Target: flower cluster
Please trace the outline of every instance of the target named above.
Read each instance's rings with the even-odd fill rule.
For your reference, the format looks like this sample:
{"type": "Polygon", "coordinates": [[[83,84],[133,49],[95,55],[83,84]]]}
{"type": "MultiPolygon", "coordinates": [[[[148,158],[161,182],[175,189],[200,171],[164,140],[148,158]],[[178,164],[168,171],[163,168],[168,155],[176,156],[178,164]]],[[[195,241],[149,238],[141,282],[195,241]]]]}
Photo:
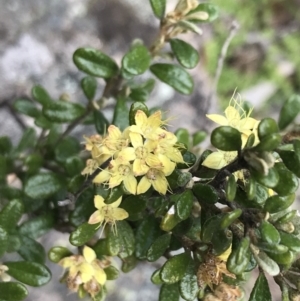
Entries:
{"type": "MultiPolygon", "coordinates": [[[[244,147],[250,135],[254,134],[255,138],[254,145],[258,144],[259,140],[257,132],[257,129],[260,121],[250,117],[251,111],[246,113],[242,106],[242,101],[233,97],[230,102],[228,107],[225,110],[225,116],[216,114],[211,114],[205,115],[210,119],[218,124],[222,126],[230,126],[238,130],[241,134],[242,143],[242,147],[244,147]]],[[[225,166],[232,162],[237,156],[237,152],[235,151],[227,152],[219,150],[211,154],[205,159],[202,165],[213,169],[220,169],[225,166]]],[[[243,178],[241,171],[234,174],[238,178],[243,178]]]]}
{"type": "Polygon", "coordinates": [[[92,159],[88,160],[87,165],[82,174],[92,174],[101,164],[110,159],[109,166],[103,170],[94,178],[93,182],[97,184],[103,183],[107,183],[110,189],[118,186],[123,182],[125,189],[132,194],[141,194],[147,191],[151,186],[157,191],[162,194],[166,194],[168,187],[167,177],[174,171],[177,163],[184,163],[177,141],[177,137],[172,133],[162,128],[165,123],[161,119],[161,112],[158,111],[148,117],[143,111],[138,110],[135,116],[135,124],[128,127],[122,132],[114,125],[109,126],[107,136],[103,138],[99,136],[94,136],[87,138],[86,149],[91,152],[92,159]]]}
{"type": "Polygon", "coordinates": [[[83,255],[74,255],[67,257],[63,258],[59,263],[62,267],[68,269],[61,281],[66,282],[68,287],[71,291],[80,293],[82,290],[88,293],[92,298],[96,296],[101,290],[107,279],[106,275],[103,269],[109,266],[110,262],[101,261],[97,259],[94,250],[86,246],[83,249],[83,255]]]}

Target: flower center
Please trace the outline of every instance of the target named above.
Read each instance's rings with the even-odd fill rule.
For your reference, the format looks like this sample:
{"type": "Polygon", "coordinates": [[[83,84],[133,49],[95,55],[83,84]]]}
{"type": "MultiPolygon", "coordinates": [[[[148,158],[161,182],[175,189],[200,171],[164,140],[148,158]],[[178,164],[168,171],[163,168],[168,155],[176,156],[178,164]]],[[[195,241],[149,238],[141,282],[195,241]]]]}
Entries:
{"type": "Polygon", "coordinates": [[[121,164],[118,168],[118,171],[120,175],[125,176],[130,173],[130,167],[126,165],[121,164]]]}
{"type": "Polygon", "coordinates": [[[155,181],[157,178],[157,170],[153,169],[149,169],[148,173],[147,171],[147,176],[148,180],[153,181],[155,181]]]}
{"type": "Polygon", "coordinates": [[[144,159],[146,158],[148,154],[148,150],[144,147],[143,146],[139,146],[135,151],[135,153],[138,159],[144,159]]]}
{"type": "Polygon", "coordinates": [[[231,127],[238,128],[239,124],[239,122],[240,120],[236,118],[232,119],[229,121],[229,124],[231,127]]]}

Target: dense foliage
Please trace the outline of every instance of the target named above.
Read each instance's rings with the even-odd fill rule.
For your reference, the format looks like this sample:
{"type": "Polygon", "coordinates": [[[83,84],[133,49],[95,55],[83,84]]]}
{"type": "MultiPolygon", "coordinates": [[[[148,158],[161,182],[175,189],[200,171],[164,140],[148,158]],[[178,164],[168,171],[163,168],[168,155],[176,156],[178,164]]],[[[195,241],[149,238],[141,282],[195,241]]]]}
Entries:
{"type": "Polygon", "coordinates": [[[141,261],[155,262],[163,256],[166,262],[152,274],[151,281],[160,286],[159,301],[192,300],[246,300],[243,288],[252,270],[257,269],[259,273],[248,301],[267,301],[272,299],[266,276],[274,277],[282,292],[282,300],[300,300],[299,278],[300,274],[300,218],[297,210],[292,209],[298,187],[300,172],[300,146],[298,125],[294,121],[300,110],[300,96],[294,95],[284,102],[278,121],[268,117],[258,121],[252,117],[252,109],[235,92],[223,115],[211,114],[206,116],[218,125],[210,134],[210,141],[215,150],[207,150],[197,153],[195,147],[205,140],[207,134],[201,130],[191,135],[184,127],[173,133],[167,130],[168,120],[159,109],[148,109],[145,103],[156,83],[153,78],[142,81],[140,75],[149,70],[155,79],[166,83],[180,93],[188,95],[193,91],[193,79],[186,69],[194,68],[200,59],[197,50],[176,36],[187,32],[202,33],[199,24],[217,19],[217,9],[210,3],[199,3],[195,0],[179,0],[174,10],[166,13],[166,0],[150,0],[154,14],[160,21],[160,31],[157,39],[149,49],[140,41],[134,41],[119,66],[113,59],[97,49],[81,48],[75,51],[73,59],[77,68],[87,74],[80,83],[86,98],[86,106],[63,98],[56,100],[41,86],[32,87],[32,99],[19,99],[14,102],[14,110],[33,118],[35,126],[27,128],[18,144],[13,146],[9,137],[0,136],[0,256],[5,258],[6,253],[18,252],[20,260],[0,263],[0,300],[17,301],[25,299],[28,294],[26,285],[37,287],[49,282],[52,274],[45,264],[47,251],[49,259],[64,268],[63,283],[80,297],[89,296],[93,300],[104,300],[106,293],[106,282],[118,278],[120,268],[123,273],[128,273],[141,261]],[[53,228],[70,234],[68,241],[79,250],[74,254],[64,246],[54,246],[48,251],[36,240],[53,228]],[[94,125],[95,134],[78,140],[70,135],[76,125],[94,125]],[[113,119],[109,121],[102,112],[109,97],[115,100],[113,119]],[[106,81],[101,96],[96,98],[98,87],[97,77],[106,81]],[[118,257],[122,263],[120,267],[114,265],[113,257],[118,257]],[[82,139],[86,148],[82,152],[82,139]]]}

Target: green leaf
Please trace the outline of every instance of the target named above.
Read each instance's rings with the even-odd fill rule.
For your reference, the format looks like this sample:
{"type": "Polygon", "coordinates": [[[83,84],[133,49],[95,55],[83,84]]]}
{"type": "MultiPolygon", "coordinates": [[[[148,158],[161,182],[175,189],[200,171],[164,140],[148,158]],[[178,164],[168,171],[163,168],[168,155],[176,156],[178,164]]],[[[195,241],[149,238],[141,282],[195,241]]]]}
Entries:
{"type": "Polygon", "coordinates": [[[81,116],[85,113],[85,109],[82,105],[65,101],[55,101],[43,107],[43,113],[50,121],[55,122],[62,123],[69,122],[73,121],[81,116]]]}
{"type": "Polygon", "coordinates": [[[192,152],[186,151],[183,155],[183,159],[185,163],[178,163],[177,166],[178,169],[186,169],[191,167],[196,163],[197,159],[197,158],[192,152]]]}
{"type": "Polygon", "coordinates": [[[12,149],[12,143],[9,137],[7,136],[0,136],[0,153],[1,155],[5,155],[9,153],[12,149]]]}
{"type": "Polygon", "coordinates": [[[128,197],[124,199],[123,198],[121,205],[118,207],[125,209],[128,213],[129,215],[128,220],[135,221],[142,218],[143,216],[144,211],[146,207],[147,203],[146,199],[139,196],[132,195],[128,197]]]}
{"type": "Polygon", "coordinates": [[[188,73],[182,68],[178,66],[169,64],[162,63],[158,63],[153,65],[150,67],[151,72],[159,79],[163,82],[169,85],[174,88],[174,89],[180,93],[188,95],[192,93],[194,86],[193,80],[189,73],[188,73]]]}
{"type": "Polygon", "coordinates": [[[193,205],[193,198],[194,198],[193,194],[191,190],[187,189],[182,194],[178,195],[177,201],[175,205],[177,217],[178,216],[181,220],[185,220],[190,216],[193,205]]]}
{"type": "Polygon", "coordinates": [[[150,64],[151,57],[148,50],[144,45],[139,44],[134,46],[133,46],[131,50],[127,53],[125,55],[122,60],[122,67],[129,73],[133,75],[139,75],[143,73],[149,68],[150,64]]]}
{"type": "Polygon", "coordinates": [[[40,112],[36,107],[34,103],[30,100],[26,99],[18,99],[14,102],[13,106],[16,111],[22,114],[27,115],[31,117],[37,117],[40,113],[40,112]]]}
{"type": "Polygon", "coordinates": [[[265,186],[269,188],[274,188],[279,182],[280,177],[276,169],[274,168],[270,168],[267,175],[265,175],[258,171],[253,169],[251,169],[251,176],[260,184],[265,186]]]}
{"type": "Polygon", "coordinates": [[[41,128],[44,129],[50,129],[52,126],[52,122],[47,118],[43,115],[39,115],[39,116],[35,118],[34,122],[36,126],[41,128]]]}
{"type": "Polygon", "coordinates": [[[217,202],[218,200],[218,194],[216,190],[211,186],[207,184],[197,183],[193,186],[192,190],[194,194],[198,200],[200,202],[213,204],[217,202]]]}
{"type": "Polygon", "coordinates": [[[213,4],[209,3],[200,3],[195,9],[190,11],[187,16],[190,21],[197,22],[211,22],[218,18],[218,11],[217,7],[213,4]],[[204,20],[197,18],[197,13],[200,12],[205,12],[208,14],[208,18],[204,20]]]}
{"type": "Polygon", "coordinates": [[[292,95],[284,104],[280,112],[278,124],[280,130],[282,130],[288,126],[296,117],[300,111],[300,96],[298,95],[292,95]]]}
{"type": "Polygon", "coordinates": [[[173,284],[163,284],[161,287],[159,295],[159,301],[178,301],[180,300],[180,296],[179,292],[178,285],[177,283],[173,284]]]}
{"type": "Polygon", "coordinates": [[[68,158],[76,155],[80,153],[81,147],[79,141],[73,137],[69,136],[67,136],[67,137],[60,141],[60,142],[56,148],[55,149],[55,156],[56,160],[60,163],[64,163],[68,158]]]}
{"type": "Polygon", "coordinates": [[[6,250],[8,253],[15,252],[19,250],[21,246],[21,241],[19,235],[10,234],[8,237],[8,243],[7,250],[6,250]]]}
{"type": "Polygon", "coordinates": [[[96,49],[90,48],[80,48],[75,51],[73,56],[73,60],[78,69],[88,74],[93,76],[107,79],[115,76],[118,72],[118,67],[114,60],[100,51],[96,49]]]}
{"type": "Polygon", "coordinates": [[[136,125],[135,118],[137,111],[141,111],[145,113],[147,117],[148,115],[149,117],[149,112],[148,108],[144,103],[140,102],[135,102],[134,104],[133,102],[130,108],[129,115],[129,124],[132,125],[136,125]]]}
{"type": "Polygon", "coordinates": [[[20,234],[30,237],[34,239],[38,238],[50,231],[54,225],[54,217],[52,212],[49,212],[34,218],[30,219],[22,224],[19,229],[20,234]]]}
{"type": "Polygon", "coordinates": [[[230,212],[224,214],[221,220],[220,227],[221,229],[225,229],[227,228],[242,215],[243,211],[239,208],[234,210],[233,210],[230,212]]]}
{"type": "Polygon", "coordinates": [[[59,247],[54,247],[50,249],[48,253],[48,257],[52,262],[57,263],[62,259],[66,257],[71,256],[73,253],[68,249],[64,247],[58,246],[59,247]]]}
{"type": "Polygon", "coordinates": [[[237,186],[235,178],[233,174],[229,176],[225,186],[226,197],[228,201],[232,202],[234,199],[236,194],[237,186]]]}
{"type": "Polygon", "coordinates": [[[283,196],[289,195],[296,192],[298,188],[299,184],[298,179],[292,172],[288,170],[284,164],[285,163],[279,162],[277,163],[276,163],[274,167],[278,174],[280,179],[278,183],[273,189],[276,192],[280,195],[283,196]],[[282,182],[283,183],[285,184],[283,186],[282,182]]]}
{"type": "Polygon", "coordinates": [[[158,260],[161,256],[163,256],[166,250],[169,246],[170,245],[171,235],[170,233],[167,233],[157,238],[150,247],[147,253],[147,260],[151,262],[158,260]]]}
{"type": "Polygon", "coordinates": [[[163,283],[160,277],[160,270],[162,269],[158,269],[156,270],[155,270],[151,276],[151,282],[154,284],[158,285],[163,284],[163,283]]]}
{"type": "Polygon", "coordinates": [[[280,273],[280,269],[278,265],[274,260],[267,256],[267,254],[262,251],[258,252],[257,248],[250,244],[250,249],[256,261],[261,268],[270,275],[273,276],[275,276],[279,274],[280,273]]]}
{"type": "Polygon", "coordinates": [[[78,156],[80,155],[76,156],[75,156],[67,158],[64,164],[65,169],[68,175],[71,176],[81,175],[81,171],[84,169],[85,165],[85,163],[83,159],[78,156]]]}
{"type": "Polygon", "coordinates": [[[170,43],[171,45],[172,50],[175,56],[178,61],[183,67],[191,69],[192,68],[196,67],[199,61],[199,57],[198,52],[194,47],[182,40],[178,39],[171,39],[170,43]]]}
{"type": "Polygon", "coordinates": [[[33,153],[26,157],[26,158],[24,163],[27,169],[27,171],[29,175],[37,173],[41,167],[43,163],[43,158],[41,154],[37,153],[33,153]]]}
{"type": "Polygon", "coordinates": [[[283,162],[287,168],[291,171],[299,178],[300,176],[300,161],[297,155],[294,151],[283,151],[279,150],[278,152],[283,162]]]}
{"type": "Polygon", "coordinates": [[[286,209],[292,205],[295,199],[295,194],[290,194],[292,195],[284,196],[275,195],[268,198],[265,203],[264,210],[269,211],[267,212],[274,213],[279,212],[286,209]]]}
{"type": "Polygon", "coordinates": [[[120,128],[121,131],[125,129],[125,128],[129,126],[129,110],[126,103],[126,99],[122,97],[119,97],[115,106],[112,124],[120,128]]]}
{"type": "Polygon", "coordinates": [[[261,140],[267,136],[274,133],[278,133],[279,129],[278,130],[278,126],[275,120],[271,118],[265,118],[261,120],[258,127],[258,136],[260,140],[261,140]]]}
{"type": "Polygon", "coordinates": [[[280,234],[281,240],[281,244],[282,244],[286,246],[292,251],[299,253],[300,251],[300,239],[296,236],[292,234],[281,231],[280,234]]]}
{"type": "Polygon", "coordinates": [[[277,229],[270,223],[266,221],[262,221],[259,229],[260,229],[261,236],[264,241],[270,244],[279,244],[280,240],[280,235],[277,229]]]}
{"type": "Polygon", "coordinates": [[[180,128],[175,131],[175,134],[177,138],[178,142],[184,144],[188,149],[190,142],[189,144],[189,139],[190,139],[188,130],[184,128],[180,128]]]}
{"type": "Polygon", "coordinates": [[[162,19],[165,13],[166,5],[166,0],[150,0],[150,3],[154,14],[158,19],[162,19]]]}
{"type": "Polygon", "coordinates": [[[122,272],[127,273],[134,269],[138,263],[138,262],[135,256],[133,255],[131,256],[130,256],[126,258],[122,258],[123,264],[122,262],[122,266],[121,268],[122,272]]]}
{"type": "Polygon", "coordinates": [[[19,153],[24,151],[28,149],[29,148],[31,148],[35,145],[36,141],[36,133],[34,129],[33,128],[29,128],[25,130],[21,139],[14,152],[19,153]]]}
{"type": "Polygon", "coordinates": [[[34,99],[35,100],[39,103],[44,106],[51,103],[53,101],[48,93],[42,86],[38,85],[37,85],[32,88],[32,95],[34,99]]]}
{"type": "Polygon", "coordinates": [[[241,137],[241,133],[236,129],[230,126],[222,126],[213,130],[212,134],[211,135],[211,141],[212,145],[216,147],[217,149],[225,151],[235,151],[241,149],[242,143],[241,137]]]}
{"type": "Polygon", "coordinates": [[[193,301],[196,297],[197,293],[199,289],[198,285],[197,280],[195,265],[193,261],[190,261],[190,263],[188,266],[184,276],[183,277],[180,281],[179,286],[180,294],[182,298],[188,301],[193,301]]]}
{"type": "Polygon", "coordinates": [[[149,216],[143,220],[140,224],[137,229],[136,236],[136,244],[135,253],[137,258],[141,260],[143,260],[147,258],[147,253],[150,247],[154,242],[161,234],[162,232],[159,227],[159,221],[152,216],[149,216]]]}
{"type": "Polygon", "coordinates": [[[282,139],[280,134],[278,134],[274,133],[264,137],[260,142],[260,143],[253,148],[254,151],[259,151],[257,152],[266,151],[272,151],[277,148],[280,144],[282,139]]]}
{"type": "Polygon", "coordinates": [[[0,227],[0,259],[3,256],[7,249],[8,243],[8,234],[6,230],[2,227],[0,227]]]}
{"type": "Polygon", "coordinates": [[[27,297],[28,293],[28,292],[25,286],[20,283],[14,282],[0,282],[0,300],[3,301],[21,301],[27,297]]]}
{"type": "Polygon", "coordinates": [[[193,146],[195,146],[199,144],[205,140],[207,136],[207,133],[206,132],[201,130],[202,131],[198,131],[193,134],[193,146]]]}
{"type": "Polygon", "coordinates": [[[207,243],[211,242],[211,240],[214,234],[219,234],[221,231],[220,226],[222,219],[223,216],[221,215],[215,215],[213,216],[212,216],[205,221],[201,230],[201,234],[203,242],[207,242],[207,243]]]}
{"type": "Polygon", "coordinates": [[[97,224],[93,224],[93,225],[86,223],[81,224],[76,230],[72,232],[69,239],[71,244],[75,246],[81,246],[88,242],[94,236],[97,231],[97,228],[100,226],[97,224]]]}
{"type": "Polygon", "coordinates": [[[250,296],[249,301],[272,301],[272,298],[269,286],[266,278],[263,272],[261,272],[258,277],[252,290],[250,296]]]}
{"type": "Polygon", "coordinates": [[[49,269],[44,265],[35,262],[23,261],[19,261],[17,262],[5,262],[5,265],[9,268],[7,272],[10,276],[14,277],[15,279],[24,283],[31,286],[38,287],[43,285],[49,282],[51,278],[51,273],[49,269]]]}
{"type": "Polygon", "coordinates": [[[87,99],[91,101],[95,96],[97,88],[97,80],[93,77],[89,76],[85,76],[81,81],[81,87],[84,93],[87,98],[87,99]]]}
{"type": "Polygon", "coordinates": [[[24,207],[23,203],[19,200],[18,199],[14,199],[14,200],[9,201],[4,207],[0,213],[0,226],[6,230],[8,232],[9,232],[15,228],[17,224],[24,212],[24,207]]]}
{"type": "Polygon", "coordinates": [[[191,260],[190,256],[185,253],[181,253],[183,254],[176,255],[167,260],[166,262],[161,269],[160,275],[163,282],[168,284],[172,284],[177,282],[181,280],[184,276],[186,272],[188,266],[191,260]]]}
{"type": "Polygon", "coordinates": [[[46,256],[45,251],[42,245],[38,242],[28,237],[22,236],[20,236],[21,243],[21,247],[18,250],[18,252],[23,259],[27,261],[31,261],[43,264],[44,263],[45,263],[46,256]]]}
{"type": "Polygon", "coordinates": [[[109,123],[108,121],[101,111],[94,110],[93,115],[94,113],[94,118],[95,126],[97,133],[101,134],[99,135],[104,135],[107,131],[108,125],[109,127],[109,123]]]}
{"type": "Polygon", "coordinates": [[[110,266],[106,268],[105,267],[104,271],[107,277],[107,280],[114,280],[118,278],[119,276],[119,271],[116,267],[112,266],[110,266]]]}
{"type": "Polygon", "coordinates": [[[61,179],[56,175],[52,173],[41,173],[36,175],[29,178],[25,184],[24,190],[25,194],[33,199],[45,199],[56,193],[63,187],[63,183],[61,179]]]}

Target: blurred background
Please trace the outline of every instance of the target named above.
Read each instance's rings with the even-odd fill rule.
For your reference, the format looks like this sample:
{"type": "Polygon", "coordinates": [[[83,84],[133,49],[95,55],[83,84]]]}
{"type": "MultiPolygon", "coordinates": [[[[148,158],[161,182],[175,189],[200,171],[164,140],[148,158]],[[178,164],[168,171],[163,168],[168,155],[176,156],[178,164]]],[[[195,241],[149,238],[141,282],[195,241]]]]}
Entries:
{"type": "MultiPolygon", "coordinates": [[[[202,25],[204,34],[200,36],[190,34],[184,37],[200,51],[200,63],[191,72],[195,80],[195,92],[190,96],[180,95],[164,84],[159,83],[152,94],[148,103],[149,107],[160,106],[171,116],[176,116],[172,130],[184,126],[192,132],[201,129],[208,129],[210,125],[204,116],[208,112],[220,112],[226,107],[235,89],[255,107],[254,116],[258,118],[265,116],[278,116],[278,111],[285,99],[293,93],[300,93],[300,0],[263,0],[259,1],[245,0],[210,0],[219,6],[221,16],[211,24],[202,25]],[[239,29],[230,44],[216,93],[211,89],[221,48],[229,34],[232,21],[238,21],[239,29]]],[[[79,88],[79,83],[84,74],[77,70],[72,61],[72,54],[77,48],[87,46],[98,48],[120,62],[123,54],[127,51],[133,39],[138,38],[143,39],[146,45],[151,45],[158,32],[158,22],[152,14],[148,0],[50,0],[46,1],[34,0],[0,0],[0,135],[10,135],[15,143],[19,140],[25,125],[33,125],[29,119],[20,119],[12,113],[12,104],[15,99],[29,96],[33,85],[40,84],[48,90],[53,98],[57,98],[63,93],[67,93],[73,101],[84,102],[84,97],[79,88]]],[[[157,300],[158,288],[151,284],[149,278],[156,267],[142,264],[136,270],[128,275],[123,276],[109,288],[111,301],[157,300]]],[[[57,282],[62,270],[52,265],[54,272],[53,281],[42,289],[32,289],[32,294],[25,300],[42,301],[78,300],[76,295],[69,295],[65,287],[57,282]]],[[[53,231],[41,240],[47,249],[67,240],[67,236],[53,231]]],[[[92,129],[77,128],[75,134],[81,136],[92,129]]],[[[176,1],[168,0],[168,9],[174,8],[176,1]]],[[[109,118],[112,114],[112,110],[109,106],[104,113],[109,118]]],[[[100,79],[99,84],[104,85],[100,79]]]]}

